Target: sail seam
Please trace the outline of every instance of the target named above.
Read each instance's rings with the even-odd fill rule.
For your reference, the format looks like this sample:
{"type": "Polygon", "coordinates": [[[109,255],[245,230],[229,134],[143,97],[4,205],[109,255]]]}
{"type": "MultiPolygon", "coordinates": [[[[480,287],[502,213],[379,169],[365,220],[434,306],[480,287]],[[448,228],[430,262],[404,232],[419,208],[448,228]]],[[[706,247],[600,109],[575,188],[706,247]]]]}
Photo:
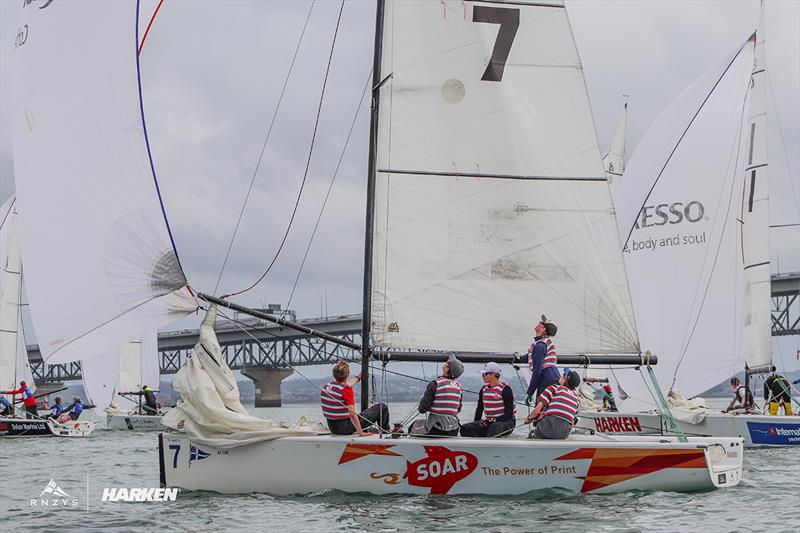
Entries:
{"type": "Polygon", "coordinates": [[[485,178],[496,179],[523,180],[561,181],[606,182],[606,177],[574,176],[537,176],[491,173],[450,172],[438,171],[409,170],[397,169],[379,169],[378,172],[382,173],[406,175],[436,176],[461,178],[468,177],[481,179],[485,178]]]}
{"type": "Polygon", "coordinates": [[[768,265],[771,263],[768,261],[767,261],[759,263],[750,265],[744,267],[744,270],[761,266],[768,265]]]}
{"type": "Polygon", "coordinates": [[[565,5],[563,3],[559,4],[536,2],[526,2],[519,0],[462,0],[466,3],[473,3],[477,2],[490,4],[509,5],[515,5],[533,7],[544,7],[561,9],[565,9],[565,5]]]}

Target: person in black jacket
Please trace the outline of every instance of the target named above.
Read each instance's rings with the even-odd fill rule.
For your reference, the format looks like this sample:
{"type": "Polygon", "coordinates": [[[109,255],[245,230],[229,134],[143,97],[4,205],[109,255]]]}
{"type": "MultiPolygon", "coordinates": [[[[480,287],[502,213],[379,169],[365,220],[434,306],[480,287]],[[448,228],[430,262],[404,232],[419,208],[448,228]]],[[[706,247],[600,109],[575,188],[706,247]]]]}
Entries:
{"type": "Polygon", "coordinates": [[[485,364],[481,372],[485,384],[480,391],[478,404],[473,422],[468,423],[461,426],[461,435],[467,437],[497,437],[509,435],[516,427],[514,399],[513,392],[510,386],[500,380],[502,370],[497,363],[491,362],[485,364]]]}
{"type": "Polygon", "coordinates": [[[778,414],[779,408],[783,407],[785,415],[792,416],[793,414],[791,406],[791,394],[789,384],[785,377],[777,374],[773,374],[765,380],[763,394],[765,402],[768,402],[770,415],[774,416],[778,414]]]}
{"type": "Polygon", "coordinates": [[[159,406],[153,389],[146,385],[145,384],[142,388],[145,403],[142,406],[143,414],[150,415],[157,415],[159,406]]]}

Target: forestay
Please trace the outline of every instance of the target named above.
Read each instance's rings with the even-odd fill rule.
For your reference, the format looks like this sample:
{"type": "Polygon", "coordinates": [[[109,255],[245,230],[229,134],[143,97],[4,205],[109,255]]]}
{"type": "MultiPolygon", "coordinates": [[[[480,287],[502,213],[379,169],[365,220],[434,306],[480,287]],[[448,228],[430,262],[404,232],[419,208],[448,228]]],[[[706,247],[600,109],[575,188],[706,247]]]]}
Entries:
{"type": "Polygon", "coordinates": [[[196,308],[195,299],[188,291],[162,212],[145,137],[138,79],[137,3],[128,1],[102,2],[22,2],[21,33],[15,48],[14,161],[20,211],[25,213],[19,229],[25,248],[26,285],[39,344],[44,359],[50,363],[71,361],[116,351],[121,344],[179,318],[196,308]]]}
{"type": "Polygon", "coordinates": [[[638,353],[639,348],[611,198],[604,174],[581,64],[562,2],[466,2],[390,1],[385,6],[379,98],[372,262],[371,341],[382,347],[490,352],[522,350],[530,343],[533,325],[542,313],[559,325],[559,353],[638,353]]]}
{"type": "Polygon", "coordinates": [[[304,418],[291,428],[249,415],[239,400],[239,392],[235,377],[226,362],[214,331],[216,316],[216,306],[211,306],[200,328],[199,339],[186,363],[174,377],[172,385],[182,396],[176,407],[163,416],[162,424],[171,428],[184,431],[194,443],[221,448],[231,448],[284,436],[315,434],[312,428],[304,425],[304,418]]]}
{"type": "MultiPolygon", "coordinates": [[[[666,388],[679,387],[686,397],[692,397],[712,387],[742,368],[741,336],[743,285],[738,222],[743,170],[747,155],[741,133],[748,106],[748,89],[753,63],[754,40],[748,40],[734,55],[699,78],[671,103],[648,130],[627,165],[625,175],[615,198],[622,240],[627,242],[624,249],[642,347],[658,356],[658,365],[654,369],[662,386],[666,388]]],[[[644,381],[636,372],[617,372],[622,388],[633,400],[650,400],[644,381]]]]}
{"type": "Polygon", "coordinates": [[[21,268],[20,251],[17,230],[17,214],[15,197],[11,196],[0,208],[0,261],[2,265],[2,273],[0,273],[0,390],[11,390],[16,388],[17,378],[18,347],[20,338],[19,331],[20,318],[21,268]]]}
{"type": "Polygon", "coordinates": [[[744,190],[741,207],[742,249],[745,278],[744,323],[744,351],[747,363],[750,368],[772,365],[770,251],[767,158],[767,126],[765,41],[763,6],[755,50],[755,61],[750,88],[750,101],[749,114],[744,133],[746,164],[744,170],[744,190]]]}

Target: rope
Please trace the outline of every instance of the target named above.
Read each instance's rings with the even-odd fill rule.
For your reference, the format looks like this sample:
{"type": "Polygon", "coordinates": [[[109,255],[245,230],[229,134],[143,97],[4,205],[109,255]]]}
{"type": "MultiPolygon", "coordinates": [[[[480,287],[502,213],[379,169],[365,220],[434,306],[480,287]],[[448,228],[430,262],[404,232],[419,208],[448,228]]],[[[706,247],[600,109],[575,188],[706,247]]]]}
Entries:
{"type": "Polygon", "coordinates": [[[231,238],[226,253],[215,287],[213,295],[216,295],[224,273],[244,212],[253,188],[255,179],[259,169],[278,114],[291,75],[313,10],[314,5],[316,0],[312,0],[296,47],[285,79],[269,126],[246,194],[231,238]]]}
{"type": "MultiPolygon", "coordinates": [[[[242,327],[248,325],[226,315],[218,308],[217,311],[219,315],[233,323],[244,333],[263,348],[265,344],[251,334],[246,328],[242,327]]],[[[283,355],[279,355],[283,362],[303,379],[314,386],[323,394],[324,389],[315,383],[301,372],[293,365],[283,355]]],[[[372,425],[375,423],[365,418],[358,412],[357,416],[368,423],[368,425],[372,425]]],[[[377,427],[379,433],[385,433],[386,431],[378,425],[377,427]]],[[[340,403],[343,407],[349,407],[341,401],[330,398],[340,403]]],[[[202,306],[199,308],[203,309],[202,306]]]]}
{"type": "Polygon", "coordinates": [[[304,172],[300,187],[293,210],[280,244],[273,258],[267,268],[256,281],[246,288],[223,296],[223,298],[239,295],[252,289],[258,285],[267,275],[277,260],[285,244],[297,213],[300,201],[308,175],[318,129],[324,97],[329,76],[330,68],[340,25],[345,0],[342,0],[339,11],[328,60],[316,115],[312,137],[304,172]]]}

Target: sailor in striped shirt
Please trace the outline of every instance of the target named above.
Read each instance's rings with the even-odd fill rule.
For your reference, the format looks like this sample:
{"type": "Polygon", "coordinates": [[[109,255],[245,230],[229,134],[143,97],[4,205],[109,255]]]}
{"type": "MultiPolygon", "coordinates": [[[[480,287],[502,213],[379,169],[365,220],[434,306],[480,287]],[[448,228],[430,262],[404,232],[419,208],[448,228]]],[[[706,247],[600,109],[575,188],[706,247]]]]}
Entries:
{"type": "Polygon", "coordinates": [[[535,430],[531,431],[529,438],[558,439],[566,439],[577,421],[577,415],[579,407],[579,400],[574,390],[580,385],[580,376],[574,371],[564,372],[560,378],[558,384],[551,385],[539,396],[537,405],[532,413],[525,419],[525,424],[536,422],[535,430]]]}
{"type": "Polygon", "coordinates": [[[462,386],[457,380],[464,372],[464,364],[452,354],[442,366],[441,376],[429,382],[417,409],[421,413],[428,413],[426,419],[416,421],[408,431],[412,435],[458,436],[460,424],[458,416],[462,406],[462,386]]]}

